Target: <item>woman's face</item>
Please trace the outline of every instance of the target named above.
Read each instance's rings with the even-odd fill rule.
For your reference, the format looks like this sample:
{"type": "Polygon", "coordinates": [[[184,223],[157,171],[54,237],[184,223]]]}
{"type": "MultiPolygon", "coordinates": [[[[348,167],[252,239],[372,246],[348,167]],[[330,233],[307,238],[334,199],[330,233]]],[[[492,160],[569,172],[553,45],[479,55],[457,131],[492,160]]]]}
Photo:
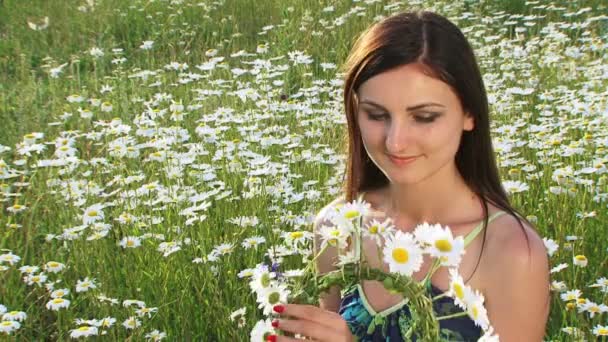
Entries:
{"type": "Polygon", "coordinates": [[[474,126],[473,117],[464,113],[456,93],[445,83],[435,78],[425,75],[421,65],[412,63],[379,74],[369,79],[361,85],[357,93],[358,103],[357,118],[364,146],[370,158],[392,183],[411,184],[427,179],[441,170],[455,166],[455,156],[458,149],[463,130],[472,130],[474,126]]]}

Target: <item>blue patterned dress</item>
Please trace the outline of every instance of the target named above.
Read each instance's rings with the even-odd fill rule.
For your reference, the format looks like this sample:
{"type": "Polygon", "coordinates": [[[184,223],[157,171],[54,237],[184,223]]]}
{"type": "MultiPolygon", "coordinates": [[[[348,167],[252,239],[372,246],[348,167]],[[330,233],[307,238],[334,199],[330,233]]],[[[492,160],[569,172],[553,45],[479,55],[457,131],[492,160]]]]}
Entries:
{"type": "MultiPolygon", "coordinates": [[[[405,299],[393,306],[380,312],[375,312],[366,298],[362,286],[358,284],[343,291],[339,312],[346,321],[353,335],[357,337],[359,342],[395,342],[404,341],[403,336],[409,327],[410,312],[405,299]]],[[[482,336],[482,330],[466,315],[439,321],[440,329],[440,334],[445,341],[476,341],[482,336]]],[[[464,311],[455,304],[452,298],[446,296],[433,301],[433,306],[437,317],[446,316],[464,311]]],[[[465,237],[465,248],[483,228],[483,221],[465,237]]],[[[436,297],[444,292],[430,284],[427,288],[430,298],[436,297]]],[[[505,212],[500,211],[489,217],[489,222],[505,212]]],[[[412,340],[416,340],[415,335],[412,340]]]]}

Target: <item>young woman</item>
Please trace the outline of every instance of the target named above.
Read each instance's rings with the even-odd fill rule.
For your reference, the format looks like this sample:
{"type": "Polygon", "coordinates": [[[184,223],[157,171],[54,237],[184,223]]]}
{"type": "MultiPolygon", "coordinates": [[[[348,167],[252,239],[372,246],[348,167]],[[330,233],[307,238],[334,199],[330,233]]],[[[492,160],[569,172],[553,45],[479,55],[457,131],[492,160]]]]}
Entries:
{"type": "MultiPolygon", "coordinates": [[[[549,267],[544,244],[529,222],[512,207],[502,187],[492,148],[486,92],[474,54],[462,32],[446,18],[430,12],[414,12],[395,15],[375,24],[359,38],[348,59],[344,101],[348,124],[349,156],[344,194],[321,211],[315,222],[315,229],[329,223],[325,215],[330,207],[359,197],[369,203],[374,211],[392,219],[395,226],[405,232],[411,232],[418,223],[426,222],[448,225],[455,236],[472,237],[458,270],[467,284],[483,293],[490,323],[503,342],[542,341],[549,310],[549,267]]],[[[283,331],[308,337],[318,341],[366,341],[402,341],[399,317],[410,313],[401,295],[389,293],[378,281],[364,281],[353,289],[334,289],[321,298],[321,307],[287,304],[275,308],[282,316],[272,324],[283,331]],[[387,319],[387,330],[377,329],[369,335],[367,327],[376,314],[387,319]]],[[[468,316],[440,321],[443,336],[451,341],[476,341],[483,332],[468,316]]],[[[370,265],[388,271],[387,265],[379,258],[376,242],[362,240],[363,253],[370,265]]],[[[430,291],[436,295],[449,289],[449,271],[441,267],[432,277],[430,291]]],[[[322,273],[334,270],[338,252],[334,249],[326,251],[318,260],[318,268],[322,273]]],[[[434,302],[435,310],[447,314],[461,312],[449,298],[434,302]]],[[[422,268],[412,276],[421,281],[429,270],[432,260],[425,258],[422,268]]],[[[292,341],[297,339],[287,336],[270,336],[272,341],[292,341]]]]}

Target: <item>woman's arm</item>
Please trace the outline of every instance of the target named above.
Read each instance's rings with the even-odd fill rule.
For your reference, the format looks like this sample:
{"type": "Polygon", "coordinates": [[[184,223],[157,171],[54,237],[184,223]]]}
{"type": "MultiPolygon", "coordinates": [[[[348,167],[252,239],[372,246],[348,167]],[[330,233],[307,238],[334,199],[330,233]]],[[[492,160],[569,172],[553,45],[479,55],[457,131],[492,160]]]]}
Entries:
{"type": "Polygon", "coordinates": [[[524,224],[526,234],[529,241],[529,246],[524,233],[515,218],[510,217],[502,220],[497,220],[493,228],[493,237],[488,240],[488,256],[485,261],[484,286],[485,304],[491,324],[502,342],[535,342],[542,341],[545,334],[546,324],[548,318],[550,302],[550,282],[548,256],[542,240],[534,230],[524,224]]]}
{"type": "MultiPolygon", "coordinates": [[[[313,226],[314,240],[313,249],[315,257],[320,250],[321,240],[317,233],[320,228],[325,225],[333,225],[327,218],[327,214],[328,210],[332,210],[332,207],[343,201],[339,197],[322,209],[317,215],[314,221],[313,226]]],[[[317,260],[316,265],[319,273],[322,274],[338,269],[334,265],[338,262],[338,252],[336,248],[329,246],[317,260]]],[[[333,286],[328,293],[320,295],[320,307],[328,311],[338,312],[341,299],[339,286],[333,286]]]]}

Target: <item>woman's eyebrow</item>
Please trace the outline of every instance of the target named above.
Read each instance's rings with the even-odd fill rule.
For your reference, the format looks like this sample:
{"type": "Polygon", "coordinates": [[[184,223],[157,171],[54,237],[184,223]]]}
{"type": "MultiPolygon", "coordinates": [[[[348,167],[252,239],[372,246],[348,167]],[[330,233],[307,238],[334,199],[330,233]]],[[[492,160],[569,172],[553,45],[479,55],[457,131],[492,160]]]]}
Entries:
{"type": "MultiPolygon", "coordinates": [[[[441,107],[445,108],[445,106],[441,104],[433,102],[424,102],[426,103],[421,103],[416,105],[410,106],[405,109],[408,111],[413,111],[427,107],[435,106],[436,107],[441,107]]],[[[365,104],[373,106],[385,111],[387,111],[387,109],[381,105],[370,100],[362,100],[358,103],[361,104],[365,104]]]]}

